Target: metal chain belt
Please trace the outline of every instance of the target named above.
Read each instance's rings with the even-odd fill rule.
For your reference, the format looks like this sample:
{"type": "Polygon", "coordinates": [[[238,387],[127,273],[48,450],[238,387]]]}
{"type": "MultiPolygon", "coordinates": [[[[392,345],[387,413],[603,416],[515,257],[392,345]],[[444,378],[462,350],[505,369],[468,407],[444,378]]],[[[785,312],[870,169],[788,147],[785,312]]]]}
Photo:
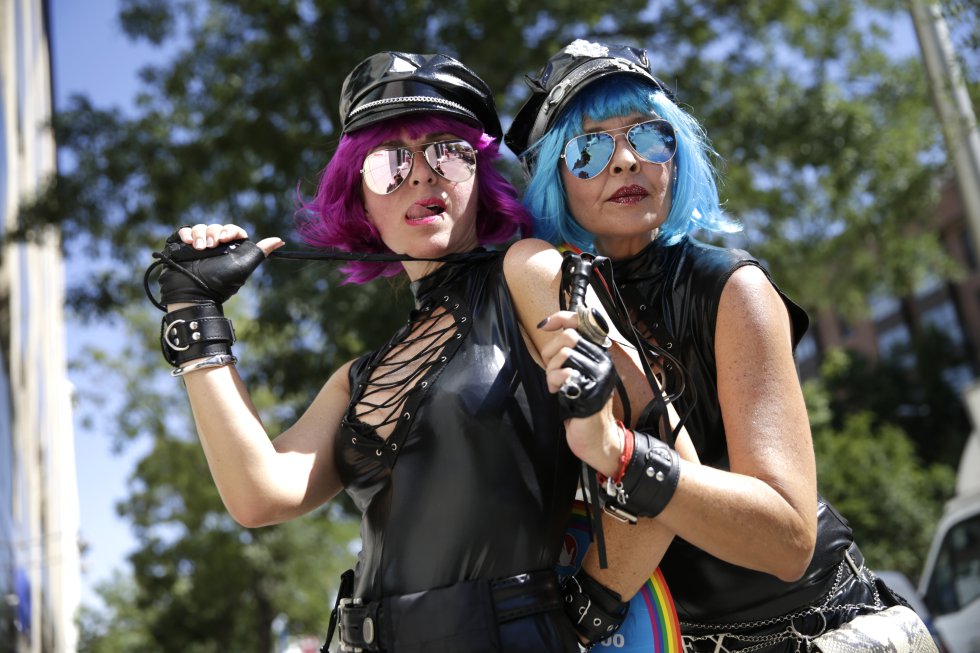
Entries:
{"type": "Polygon", "coordinates": [[[792,613],[757,621],[707,625],[689,622],[680,622],[682,629],[703,629],[710,627],[714,632],[710,634],[700,635],[682,635],[684,651],[695,652],[695,642],[707,642],[713,645],[713,653],[752,653],[789,640],[796,640],[796,652],[810,651],[809,643],[811,639],[823,633],[827,623],[826,615],[853,608],[873,610],[880,610],[882,605],[874,579],[874,574],[862,566],[859,570],[848,555],[838,566],[833,586],[827,593],[820,605],[802,609],[792,613]],[[830,602],[842,584],[845,566],[849,567],[858,577],[870,580],[872,585],[874,605],[860,604],[850,604],[830,606],[830,602]],[[825,623],[817,635],[809,636],[801,633],[793,626],[796,620],[819,614],[825,623]],[[765,635],[752,635],[732,631],[742,631],[776,625],[786,624],[786,628],[782,631],[765,635]],[[733,644],[744,643],[751,645],[734,649],[723,646],[725,639],[733,639],[733,644]]]}

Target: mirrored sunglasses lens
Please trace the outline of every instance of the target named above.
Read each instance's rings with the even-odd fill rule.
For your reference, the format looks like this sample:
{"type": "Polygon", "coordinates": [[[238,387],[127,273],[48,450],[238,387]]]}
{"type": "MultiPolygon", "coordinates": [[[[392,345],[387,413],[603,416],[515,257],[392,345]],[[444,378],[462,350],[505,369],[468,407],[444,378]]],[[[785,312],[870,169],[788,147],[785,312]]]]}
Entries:
{"type": "Polygon", "coordinates": [[[475,172],[476,166],[476,154],[474,148],[464,141],[453,141],[455,142],[432,143],[425,147],[424,152],[427,161],[434,171],[446,179],[453,182],[462,182],[471,178],[475,172]]]}
{"type": "Polygon", "coordinates": [[[363,168],[363,175],[366,185],[372,192],[384,195],[395,191],[409,175],[412,165],[411,151],[403,148],[374,151],[366,157],[363,168]]]}
{"type": "Polygon", "coordinates": [[[573,139],[568,142],[565,149],[565,163],[571,173],[581,179],[591,179],[600,173],[609,161],[615,148],[614,139],[608,134],[600,133],[584,134],[573,139]]]}
{"type": "Polygon", "coordinates": [[[674,131],[670,123],[664,120],[657,120],[639,124],[630,129],[627,135],[630,143],[638,154],[647,161],[654,163],[667,163],[675,154],[677,145],[674,131]]]}

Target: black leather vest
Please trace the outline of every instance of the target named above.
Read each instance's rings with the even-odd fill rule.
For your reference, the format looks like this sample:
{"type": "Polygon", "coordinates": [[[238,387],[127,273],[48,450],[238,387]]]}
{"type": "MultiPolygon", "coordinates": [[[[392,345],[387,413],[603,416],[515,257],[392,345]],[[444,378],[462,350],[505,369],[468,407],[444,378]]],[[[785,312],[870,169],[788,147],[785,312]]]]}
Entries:
{"type": "MultiPolygon", "coordinates": [[[[727,470],[729,466],[726,436],[717,395],[714,338],[718,306],[725,283],[740,266],[755,265],[769,275],[756,259],[743,250],[717,248],[686,236],[673,246],[655,242],[630,259],[613,262],[614,280],[626,304],[648,328],[657,343],[680,361],[686,372],[686,390],[675,404],[679,413],[690,411],[686,426],[703,464],[727,470]]],[[[755,620],[778,615],[812,603],[831,588],[836,568],[853,539],[847,523],[823,498],[819,498],[817,542],[812,562],[801,580],[785,584],[774,576],[727,563],[676,537],[660,566],[670,587],[681,621],[724,622],[755,620]]],[[[810,324],[806,313],[773,284],[787,307],[793,327],[794,348],[810,324]]]]}
{"type": "Polygon", "coordinates": [[[549,394],[544,373],[528,352],[503,274],[503,254],[485,254],[475,262],[448,264],[413,285],[417,309],[412,319],[441,304],[452,311],[457,331],[437,360],[411,390],[396,427],[387,440],[381,439],[373,428],[354,418],[354,408],[372,369],[409,332],[409,325],[396,333],[386,346],[357,360],[350,370],[352,400],[335,444],[336,462],[346,490],[363,514],[361,533],[363,547],[356,568],[355,596],[371,600],[446,586],[474,578],[494,579],[554,567],[574,497],[578,467],[567,445],[554,394],[549,394]]]}

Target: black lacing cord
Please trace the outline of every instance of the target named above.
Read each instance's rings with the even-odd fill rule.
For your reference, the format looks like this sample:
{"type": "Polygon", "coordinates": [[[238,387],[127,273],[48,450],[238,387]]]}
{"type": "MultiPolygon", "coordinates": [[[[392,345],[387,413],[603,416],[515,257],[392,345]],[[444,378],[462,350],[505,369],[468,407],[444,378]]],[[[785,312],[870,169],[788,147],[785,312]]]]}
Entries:
{"type": "Polygon", "coordinates": [[[451,333],[457,329],[453,319],[447,327],[437,328],[441,318],[450,314],[448,309],[437,315],[434,309],[427,314],[416,313],[412,323],[422,325],[416,334],[400,341],[387,350],[383,359],[373,366],[372,372],[377,371],[377,375],[370,375],[364,384],[366,388],[357,401],[356,408],[367,407],[355,415],[361,422],[365,416],[381,411],[387,411],[382,421],[373,427],[377,429],[397,421],[410,392],[414,389],[416,380],[425,375],[438,361],[437,355],[451,338],[451,333]],[[397,352],[407,349],[410,345],[429,340],[418,353],[404,360],[397,360],[397,352]],[[367,399],[392,388],[399,389],[391,396],[377,403],[373,403],[367,399]],[[416,364],[416,368],[405,377],[398,374],[412,364],[416,364]]]}

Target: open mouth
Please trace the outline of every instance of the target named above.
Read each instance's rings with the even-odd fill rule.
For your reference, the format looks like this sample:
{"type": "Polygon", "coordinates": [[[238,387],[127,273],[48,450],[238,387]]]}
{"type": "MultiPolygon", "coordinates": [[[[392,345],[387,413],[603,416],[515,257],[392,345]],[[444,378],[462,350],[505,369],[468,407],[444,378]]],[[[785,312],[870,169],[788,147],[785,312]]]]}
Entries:
{"type": "Polygon", "coordinates": [[[414,221],[422,220],[442,214],[445,210],[445,204],[437,198],[425,198],[410,206],[406,213],[406,219],[414,221]]]}

